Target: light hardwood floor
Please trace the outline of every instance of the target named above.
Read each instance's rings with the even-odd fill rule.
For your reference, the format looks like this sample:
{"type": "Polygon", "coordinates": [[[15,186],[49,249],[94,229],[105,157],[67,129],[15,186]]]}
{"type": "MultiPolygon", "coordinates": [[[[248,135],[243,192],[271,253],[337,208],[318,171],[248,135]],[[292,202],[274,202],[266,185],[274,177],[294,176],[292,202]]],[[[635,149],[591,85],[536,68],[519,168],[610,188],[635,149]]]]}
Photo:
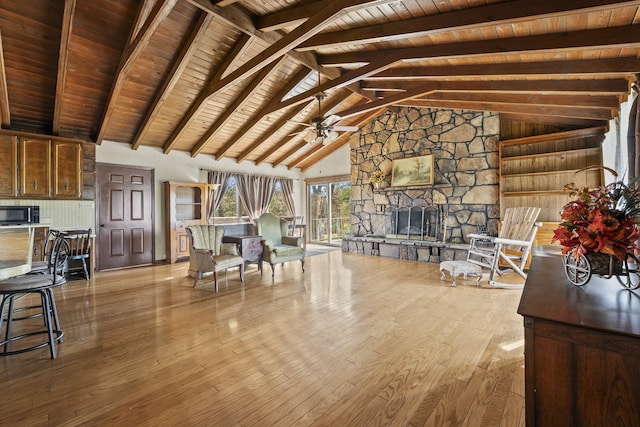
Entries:
{"type": "Polygon", "coordinates": [[[348,426],[524,426],[523,332],[522,319],[516,312],[521,292],[474,286],[475,280],[459,281],[457,288],[440,281],[438,265],[348,254],[338,251],[306,258],[306,272],[302,274],[299,261],[277,267],[273,283],[268,264],[261,279],[254,266],[248,267],[244,291],[240,287],[237,270],[222,278],[220,295],[215,295],[211,281],[192,289],[186,263],[98,273],[88,282],[74,279],[55,291],[64,336],[57,360],[50,360],[48,348],[0,359],[0,425],[51,425],[348,426]]]}

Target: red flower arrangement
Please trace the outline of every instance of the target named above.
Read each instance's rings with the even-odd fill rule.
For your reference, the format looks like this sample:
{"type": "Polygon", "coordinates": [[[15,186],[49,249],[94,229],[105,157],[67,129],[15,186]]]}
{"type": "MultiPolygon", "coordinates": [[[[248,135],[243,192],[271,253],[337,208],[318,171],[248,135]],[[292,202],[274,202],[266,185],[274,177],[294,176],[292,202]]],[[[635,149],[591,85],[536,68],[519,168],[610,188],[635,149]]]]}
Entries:
{"type": "Polygon", "coordinates": [[[618,181],[606,186],[602,186],[594,190],[577,187],[572,183],[564,187],[571,192],[571,196],[577,198],[564,206],[561,215],[563,221],[554,232],[552,242],[559,241],[563,247],[562,254],[570,253],[577,259],[588,252],[600,253],[614,256],[622,262],[627,254],[638,250],[637,241],[640,237],[638,226],[640,222],[640,189],[635,185],[628,186],[618,181]]]}

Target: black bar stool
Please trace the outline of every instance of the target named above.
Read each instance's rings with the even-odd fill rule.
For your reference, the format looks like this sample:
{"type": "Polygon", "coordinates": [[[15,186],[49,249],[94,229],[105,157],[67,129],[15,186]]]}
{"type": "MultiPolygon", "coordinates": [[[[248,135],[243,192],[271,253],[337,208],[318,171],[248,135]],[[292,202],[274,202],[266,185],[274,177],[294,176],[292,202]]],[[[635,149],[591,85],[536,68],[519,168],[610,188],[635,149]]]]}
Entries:
{"type": "Polygon", "coordinates": [[[0,281],[0,294],[2,298],[0,305],[0,331],[5,317],[5,308],[7,308],[4,340],[0,342],[0,356],[4,356],[22,353],[49,346],[52,360],[56,358],[56,352],[55,343],[62,341],[63,332],[60,328],[58,316],[53,292],[53,288],[65,283],[64,267],[69,251],[68,243],[61,235],[54,240],[51,256],[53,267],[49,273],[43,274],[27,274],[6,279],[0,281]],[[11,335],[13,323],[15,321],[31,319],[39,316],[43,316],[45,329],[30,331],[15,336],[11,335]],[[47,340],[22,348],[11,350],[11,344],[21,340],[41,334],[47,334],[47,340]],[[16,308],[15,303],[16,298],[36,294],[40,297],[40,305],[32,305],[16,308]],[[18,318],[13,315],[24,312],[28,313],[18,318]]]}

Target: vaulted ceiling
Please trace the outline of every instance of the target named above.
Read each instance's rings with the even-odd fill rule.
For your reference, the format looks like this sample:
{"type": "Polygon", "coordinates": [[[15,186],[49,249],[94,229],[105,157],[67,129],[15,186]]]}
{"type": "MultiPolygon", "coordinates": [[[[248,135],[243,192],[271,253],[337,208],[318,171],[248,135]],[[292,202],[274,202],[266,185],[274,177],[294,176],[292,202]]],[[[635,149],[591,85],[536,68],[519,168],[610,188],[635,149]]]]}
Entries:
{"type": "Polygon", "coordinates": [[[576,127],[602,125],[619,114],[620,103],[627,98],[635,73],[640,72],[640,1],[586,0],[537,1],[525,0],[316,0],[0,0],[0,110],[3,129],[90,140],[98,144],[105,140],[129,144],[134,150],[142,146],[156,147],[167,153],[178,150],[201,155],[306,169],[348,142],[349,132],[338,132],[339,138],[328,144],[305,142],[307,125],[318,115],[317,93],[326,94],[320,105],[322,116],[339,126],[362,126],[387,108],[411,106],[492,111],[515,121],[556,124],[576,127]]]}

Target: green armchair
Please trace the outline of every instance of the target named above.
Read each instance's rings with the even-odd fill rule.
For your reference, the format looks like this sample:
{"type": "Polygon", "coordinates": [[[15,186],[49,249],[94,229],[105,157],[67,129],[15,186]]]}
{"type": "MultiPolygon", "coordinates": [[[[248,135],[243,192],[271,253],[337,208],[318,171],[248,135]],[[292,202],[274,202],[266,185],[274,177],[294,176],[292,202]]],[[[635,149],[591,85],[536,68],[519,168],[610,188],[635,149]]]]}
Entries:
{"type": "Polygon", "coordinates": [[[304,237],[298,237],[288,236],[288,221],[269,213],[265,213],[255,220],[258,235],[262,236],[263,252],[263,260],[269,263],[272,269],[272,278],[274,275],[274,265],[280,263],[297,260],[301,260],[302,270],[304,273],[304,259],[306,250],[304,244],[304,237]]]}
{"type": "Polygon", "coordinates": [[[233,243],[222,243],[224,232],[223,226],[207,225],[189,225],[186,230],[190,240],[190,258],[189,275],[194,276],[194,288],[204,274],[212,272],[214,277],[215,292],[218,292],[218,287],[217,272],[234,267],[239,267],[240,271],[240,279],[244,283],[244,260],[238,252],[237,245],[233,243]]]}

